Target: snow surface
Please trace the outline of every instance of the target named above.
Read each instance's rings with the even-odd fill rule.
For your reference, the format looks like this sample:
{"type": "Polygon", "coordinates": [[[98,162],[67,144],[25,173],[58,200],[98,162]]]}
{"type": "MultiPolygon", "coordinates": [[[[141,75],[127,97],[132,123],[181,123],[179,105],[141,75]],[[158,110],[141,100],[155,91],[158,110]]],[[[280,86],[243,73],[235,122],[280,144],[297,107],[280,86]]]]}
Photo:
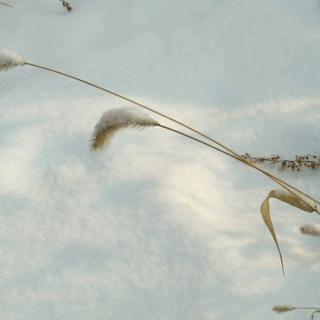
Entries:
{"type": "MultiPolygon", "coordinates": [[[[320,267],[319,239],[300,235],[299,226],[305,223],[317,223],[319,218],[273,200],[271,210],[285,261],[286,276],[283,280],[277,251],[259,213],[259,205],[275,185],[264,177],[221,155],[159,128],[143,131],[129,130],[118,135],[108,149],[94,154],[89,152],[90,137],[95,124],[105,110],[129,105],[118,99],[73,81],[27,66],[0,73],[0,319],[77,319],[198,320],[229,319],[308,319],[305,312],[297,311],[281,316],[272,312],[271,307],[277,304],[320,305],[319,267],[320,267]]],[[[308,153],[319,153],[320,25],[320,3],[315,0],[241,0],[158,1],[142,0],[70,0],[73,10],[69,15],[57,0],[7,0],[14,8],[0,6],[0,48],[16,51],[28,61],[63,70],[129,96],[189,123],[239,151],[262,155],[277,153],[287,157],[308,153]]],[[[275,172],[319,199],[319,172],[283,173],[275,172]]],[[[156,117],[163,124],[169,123],[156,117]]]]}

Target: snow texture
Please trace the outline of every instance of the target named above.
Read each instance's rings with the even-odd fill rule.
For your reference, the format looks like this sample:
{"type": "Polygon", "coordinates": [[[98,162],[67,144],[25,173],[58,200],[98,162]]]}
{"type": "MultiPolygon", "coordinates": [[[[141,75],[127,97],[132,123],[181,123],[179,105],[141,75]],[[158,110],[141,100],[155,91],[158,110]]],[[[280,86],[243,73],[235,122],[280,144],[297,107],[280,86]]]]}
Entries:
{"type": "MultiPolygon", "coordinates": [[[[273,182],[238,162],[167,131],[150,129],[146,135],[134,130],[125,130],[108,149],[98,153],[89,152],[88,145],[92,129],[103,112],[108,108],[129,106],[120,100],[77,82],[26,65],[0,74],[0,319],[17,320],[107,319],[122,320],[218,320],[222,319],[265,320],[281,319],[271,309],[275,304],[319,305],[320,288],[317,284],[320,274],[319,238],[302,236],[298,228],[303,224],[319,224],[319,216],[302,212],[278,201],[271,202],[271,210],[286,268],[286,278],[282,277],[276,248],[261,218],[259,207],[266,194],[277,187],[273,182]]],[[[277,154],[290,158],[298,154],[319,153],[320,91],[320,8],[318,0],[243,0],[239,1],[225,0],[161,0],[73,0],[70,14],[56,0],[6,0],[15,8],[0,7],[0,44],[25,56],[27,61],[59,69],[124,94],[205,132],[242,154],[265,155],[277,154]]],[[[319,200],[319,171],[303,170],[299,173],[266,168],[319,200]]],[[[282,319],[300,320],[309,318],[304,311],[293,311],[282,319]]]]}

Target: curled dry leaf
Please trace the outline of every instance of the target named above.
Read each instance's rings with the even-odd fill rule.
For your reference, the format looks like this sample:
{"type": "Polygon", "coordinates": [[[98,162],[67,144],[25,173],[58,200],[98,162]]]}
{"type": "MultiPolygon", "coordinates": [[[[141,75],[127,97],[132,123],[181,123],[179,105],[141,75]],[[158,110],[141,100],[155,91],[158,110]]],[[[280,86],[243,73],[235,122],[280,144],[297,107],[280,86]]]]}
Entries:
{"type": "Polygon", "coordinates": [[[298,208],[305,211],[310,212],[316,211],[315,206],[310,204],[306,201],[291,193],[285,190],[272,190],[269,194],[267,198],[262,203],[260,208],[263,220],[271,234],[274,241],[276,245],[278,250],[282,268],[283,275],[284,273],[284,265],[281,251],[278,243],[277,238],[273,225],[270,213],[269,202],[269,198],[275,198],[281,201],[298,208]]]}

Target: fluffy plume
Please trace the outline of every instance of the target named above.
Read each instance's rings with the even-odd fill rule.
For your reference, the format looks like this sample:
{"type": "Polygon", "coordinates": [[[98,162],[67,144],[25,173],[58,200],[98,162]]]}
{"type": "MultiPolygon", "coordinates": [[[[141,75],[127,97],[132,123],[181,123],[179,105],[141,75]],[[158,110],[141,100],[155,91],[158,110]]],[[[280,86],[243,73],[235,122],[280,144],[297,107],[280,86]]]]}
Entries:
{"type": "Polygon", "coordinates": [[[303,235],[304,234],[313,236],[317,236],[320,237],[320,227],[319,225],[305,224],[300,227],[300,230],[303,235]]]}
{"type": "Polygon", "coordinates": [[[91,150],[96,150],[102,148],[105,144],[109,143],[114,135],[118,130],[130,127],[142,128],[154,126],[158,126],[160,124],[146,114],[138,110],[131,108],[120,108],[118,109],[113,109],[105,112],[102,116],[99,122],[96,124],[91,143],[91,150]]]}
{"type": "Polygon", "coordinates": [[[276,306],[275,306],[271,309],[274,311],[280,313],[282,313],[295,310],[296,308],[290,305],[278,305],[276,306]]]}
{"type": "Polygon", "coordinates": [[[270,213],[269,202],[269,198],[275,198],[307,212],[311,212],[315,211],[314,207],[310,204],[301,200],[296,196],[292,194],[286,190],[272,190],[269,194],[267,198],[262,203],[260,208],[263,219],[267,227],[270,232],[278,250],[282,268],[284,274],[284,267],[283,260],[280,248],[278,243],[276,234],[273,225],[270,213]]]}
{"type": "Polygon", "coordinates": [[[21,56],[14,52],[6,50],[2,50],[1,52],[0,50],[0,71],[4,71],[8,69],[12,68],[16,66],[25,64],[25,62],[23,58],[21,56]]]}

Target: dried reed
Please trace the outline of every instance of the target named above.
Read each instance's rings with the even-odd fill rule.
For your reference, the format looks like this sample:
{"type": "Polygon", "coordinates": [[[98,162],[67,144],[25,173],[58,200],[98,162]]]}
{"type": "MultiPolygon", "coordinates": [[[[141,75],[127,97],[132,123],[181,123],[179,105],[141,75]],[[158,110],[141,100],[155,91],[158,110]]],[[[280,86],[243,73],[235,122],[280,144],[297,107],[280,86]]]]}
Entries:
{"type": "MultiPolygon", "coordinates": [[[[303,195],[311,200],[315,203],[314,207],[314,211],[320,214],[316,204],[320,204],[320,202],[302,191],[279,178],[264,170],[260,168],[255,164],[246,159],[242,156],[237,153],[216,140],[182,122],[164,114],[154,109],[132,99],[126,97],[118,93],[77,77],[58,70],[57,70],[40,65],[31,63],[26,61],[24,64],[30,66],[51,72],[70,78],[88,85],[100,90],[108,93],[124,100],[134,104],[144,109],[154,113],[167,119],[197,134],[215,144],[225,150],[224,154],[233,155],[235,159],[259,171],[270,178],[289,192],[299,197],[303,195]]],[[[222,150],[217,148],[216,150],[222,150]]]]}

